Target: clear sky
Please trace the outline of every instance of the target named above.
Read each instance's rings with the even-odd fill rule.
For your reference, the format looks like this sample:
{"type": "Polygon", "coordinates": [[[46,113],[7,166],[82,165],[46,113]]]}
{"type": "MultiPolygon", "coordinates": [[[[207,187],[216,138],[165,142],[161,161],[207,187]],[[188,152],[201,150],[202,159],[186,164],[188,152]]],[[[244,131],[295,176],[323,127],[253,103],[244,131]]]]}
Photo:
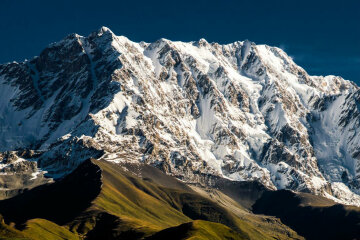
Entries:
{"type": "Polygon", "coordinates": [[[103,0],[97,1],[89,0],[85,1],[67,0],[48,1],[32,0],[0,0],[0,63],[16,60],[21,61],[39,54],[49,43],[57,41],[69,34],[75,32],[81,35],[86,35],[102,26],[107,26],[117,35],[123,35],[134,41],[142,41],[151,42],[163,37],[171,40],[190,41],[204,38],[211,42],[227,43],[247,39],[258,44],[266,44],[283,48],[301,66],[311,74],[320,75],[335,74],[356,82],[360,85],[360,0],[342,0],[336,1],[308,0],[250,0],[246,1],[238,0],[183,0],[173,1],[139,0],[117,1],[103,0]]]}

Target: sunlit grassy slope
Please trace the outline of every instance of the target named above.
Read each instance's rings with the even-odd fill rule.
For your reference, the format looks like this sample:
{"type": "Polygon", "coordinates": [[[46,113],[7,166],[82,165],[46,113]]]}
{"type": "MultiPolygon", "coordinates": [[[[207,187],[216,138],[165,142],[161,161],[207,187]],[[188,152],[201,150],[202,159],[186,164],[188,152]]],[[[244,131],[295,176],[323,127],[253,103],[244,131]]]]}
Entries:
{"type": "Polygon", "coordinates": [[[21,240],[19,239],[26,240],[49,240],[47,239],[56,240],[60,240],[64,239],[73,240],[78,240],[80,239],[78,235],[71,232],[65,227],[60,226],[54,223],[44,219],[32,219],[27,222],[24,230],[20,231],[14,228],[3,223],[4,222],[0,223],[0,239],[11,239],[15,240],[16,239],[21,240]]]}
{"type": "MultiPolygon", "coordinates": [[[[55,204],[53,208],[62,209],[61,218],[54,217],[58,212],[49,207],[45,213],[36,209],[24,211],[27,215],[21,215],[22,209],[13,210],[20,216],[12,215],[12,210],[0,206],[6,213],[5,222],[1,225],[0,234],[5,239],[146,239],[158,239],[172,231],[186,230],[184,235],[176,234],[177,239],[302,239],[292,230],[279,222],[273,222],[259,218],[228,199],[221,202],[205,194],[201,194],[179,181],[150,166],[140,165],[121,165],[103,161],[91,160],[71,176],[61,181],[56,185],[57,193],[61,190],[62,195],[56,194],[48,200],[55,204]],[[66,211],[66,205],[70,203],[64,199],[78,199],[76,188],[69,197],[63,189],[70,188],[72,182],[76,182],[76,186],[85,186],[92,183],[94,188],[99,188],[98,193],[93,199],[87,198],[86,208],[76,207],[71,210],[76,210],[77,215],[66,211]],[[15,222],[17,229],[13,227],[10,221],[6,221],[6,217],[15,222]],[[81,183],[90,176],[92,181],[81,183]],[[94,174],[98,172],[102,174],[94,174]]],[[[28,193],[13,200],[7,201],[6,205],[14,208],[27,204],[38,202],[38,198],[44,198],[50,187],[36,190],[35,194],[28,193]]],[[[38,209],[41,205],[31,204],[38,209]]],[[[227,199],[225,195],[218,199],[227,199]]]]}
{"type": "Polygon", "coordinates": [[[0,215],[0,239],[27,239],[23,233],[16,229],[12,227],[5,224],[3,219],[0,215]]]}
{"type": "Polygon", "coordinates": [[[81,239],[75,234],[71,232],[65,227],[60,226],[54,223],[44,219],[32,219],[32,220],[27,221],[25,230],[23,230],[23,234],[29,238],[31,239],[48,240],[48,239],[59,240],[65,239],[72,240],[77,240],[81,239]]]}
{"type": "MultiPolygon", "coordinates": [[[[143,237],[147,237],[161,230],[199,219],[205,220],[208,222],[214,222],[221,223],[223,227],[228,226],[245,239],[279,239],[300,238],[295,232],[281,224],[279,230],[277,224],[270,228],[264,230],[258,227],[260,223],[248,222],[245,215],[241,218],[225,207],[194,191],[184,184],[170,177],[155,169],[151,170],[147,169],[148,167],[139,165],[137,168],[145,168],[138,171],[138,176],[133,175],[134,169],[129,169],[104,161],[94,161],[102,170],[102,189],[98,197],[93,202],[93,206],[88,210],[104,212],[115,216],[114,231],[114,236],[143,237]]],[[[203,223],[198,226],[205,226],[203,223]]],[[[267,223],[269,226],[273,223],[267,223]]]]}
{"type": "Polygon", "coordinates": [[[164,239],[181,240],[214,240],[233,239],[235,240],[248,239],[248,236],[241,234],[222,224],[201,220],[195,220],[195,221],[187,223],[174,227],[163,230],[147,238],[146,240],[160,240],[164,239]]]}

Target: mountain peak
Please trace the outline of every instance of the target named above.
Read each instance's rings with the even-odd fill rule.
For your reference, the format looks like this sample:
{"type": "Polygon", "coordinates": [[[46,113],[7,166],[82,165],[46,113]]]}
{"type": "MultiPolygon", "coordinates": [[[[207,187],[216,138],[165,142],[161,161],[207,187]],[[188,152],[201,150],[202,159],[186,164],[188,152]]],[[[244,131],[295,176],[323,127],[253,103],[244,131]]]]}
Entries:
{"type": "Polygon", "coordinates": [[[105,37],[111,39],[112,39],[117,36],[107,27],[103,26],[96,31],[92,32],[89,36],[89,38],[100,37],[105,37]]]}
{"type": "Polygon", "coordinates": [[[99,35],[106,33],[114,34],[108,27],[102,26],[101,29],[100,27],[98,31],[97,31],[99,35]]]}
{"type": "Polygon", "coordinates": [[[206,39],[202,38],[200,39],[198,39],[200,40],[196,42],[196,45],[200,47],[206,46],[209,45],[209,44],[206,39]]]}

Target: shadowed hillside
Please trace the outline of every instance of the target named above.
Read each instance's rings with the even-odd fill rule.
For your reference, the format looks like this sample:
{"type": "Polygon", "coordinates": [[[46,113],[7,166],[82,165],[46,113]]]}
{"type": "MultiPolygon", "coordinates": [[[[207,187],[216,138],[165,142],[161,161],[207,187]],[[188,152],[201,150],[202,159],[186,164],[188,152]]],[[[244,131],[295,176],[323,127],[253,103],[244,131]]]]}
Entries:
{"type": "Polygon", "coordinates": [[[281,221],[289,226],[308,239],[318,240],[319,239],[334,239],[353,240],[360,239],[360,208],[338,204],[328,199],[318,196],[302,193],[298,194],[285,190],[277,191],[265,192],[259,200],[253,205],[253,211],[256,213],[275,216],[281,219],[281,221]]]}
{"type": "Polygon", "coordinates": [[[188,226],[187,236],[214,237],[214,239],[222,239],[228,236],[232,239],[302,239],[295,232],[278,222],[267,222],[246,211],[239,205],[230,201],[219,203],[209,195],[201,193],[175,179],[148,165],[137,164],[133,165],[129,164],[120,165],[105,161],[88,160],[79,166],[77,170],[58,182],[35,188],[10,199],[0,201],[0,212],[6,221],[2,224],[2,236],[6,238],[14,236],[25,239],[37,239],[37,235],[44,235],[48,239],[141,239],[145,238],[156,239],[156,236],[162,236],[168,232],[188,226]],[[232,207],[238,209],[239,213],[233,211],[232,207]],[[259,224],[269,227],[259,228],[259,224]],[[215,233],[210,229],[220,229],[215,233]]]}
{"type": "Polygon", "coordinates": [[[34,188],[10,199],[0,201],[0,212],[3,218],[0,224],[0,239],[123,239],[132,240],[172,239],[176,240],[193,239],[304,239],[291,229],[287,225],[308,239],[358,239],[359,233],[360,212],[358,208],[336,204],[329,199],[305,193],[295,193],[285,190],[272,192],[255,182],[233,182],[222,179],[214,179],[215,188],[206,188],[195,185],[187,185],[176,179],[149,165],[124,163],[117,164],[107,161],[87,160],[72,173],[59,181],[34,188]]]}
{"type": "Polygon", "coordinates": [[[25,223],[28,219],[39,218],[47,219],[61,225],[64,225],[85,210],[91,205],[91,201],[99,194],[101,185],[101,173],[100,168],[88,161],[81,165],[72,173],[60,181],[50,184],[40,186],[9,199],[0,201],[0,212],[7,223],[11,222],[15,222],[17,225],[25,223]]]}

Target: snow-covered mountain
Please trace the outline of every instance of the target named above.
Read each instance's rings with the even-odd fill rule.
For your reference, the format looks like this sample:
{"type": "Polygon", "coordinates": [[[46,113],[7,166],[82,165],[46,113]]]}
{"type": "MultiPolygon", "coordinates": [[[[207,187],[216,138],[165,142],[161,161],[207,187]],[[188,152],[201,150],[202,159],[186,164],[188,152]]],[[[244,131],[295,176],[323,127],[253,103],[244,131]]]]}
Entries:
{"type": "Polygon", "coordinates": [[[120,161],[143,162],[153,165],[186,182],[212,186],[213,176],[222,177],[237,181],[257,180],[272,189],[288,189],[318,194],[344,203],[360,205],[360,160],[360,89],[354,83],[335,76],[310,76],[281,49],[245,41],[222,45],[201,40],[187,43],[161,39],[153,43],[135,43],[123,36],[117,36],[107,28],[103,27],[86,38],[73,33],[61,41],[50,45],[37,57],[21,63],[14,62],[0,65],[0,123],[1,179],[21,173],[16,185],[5,185],[1,188],[6,191],[47,181],[43,174],[56,178],[66,175],[90,157],[116,162],[120,161]]]}

